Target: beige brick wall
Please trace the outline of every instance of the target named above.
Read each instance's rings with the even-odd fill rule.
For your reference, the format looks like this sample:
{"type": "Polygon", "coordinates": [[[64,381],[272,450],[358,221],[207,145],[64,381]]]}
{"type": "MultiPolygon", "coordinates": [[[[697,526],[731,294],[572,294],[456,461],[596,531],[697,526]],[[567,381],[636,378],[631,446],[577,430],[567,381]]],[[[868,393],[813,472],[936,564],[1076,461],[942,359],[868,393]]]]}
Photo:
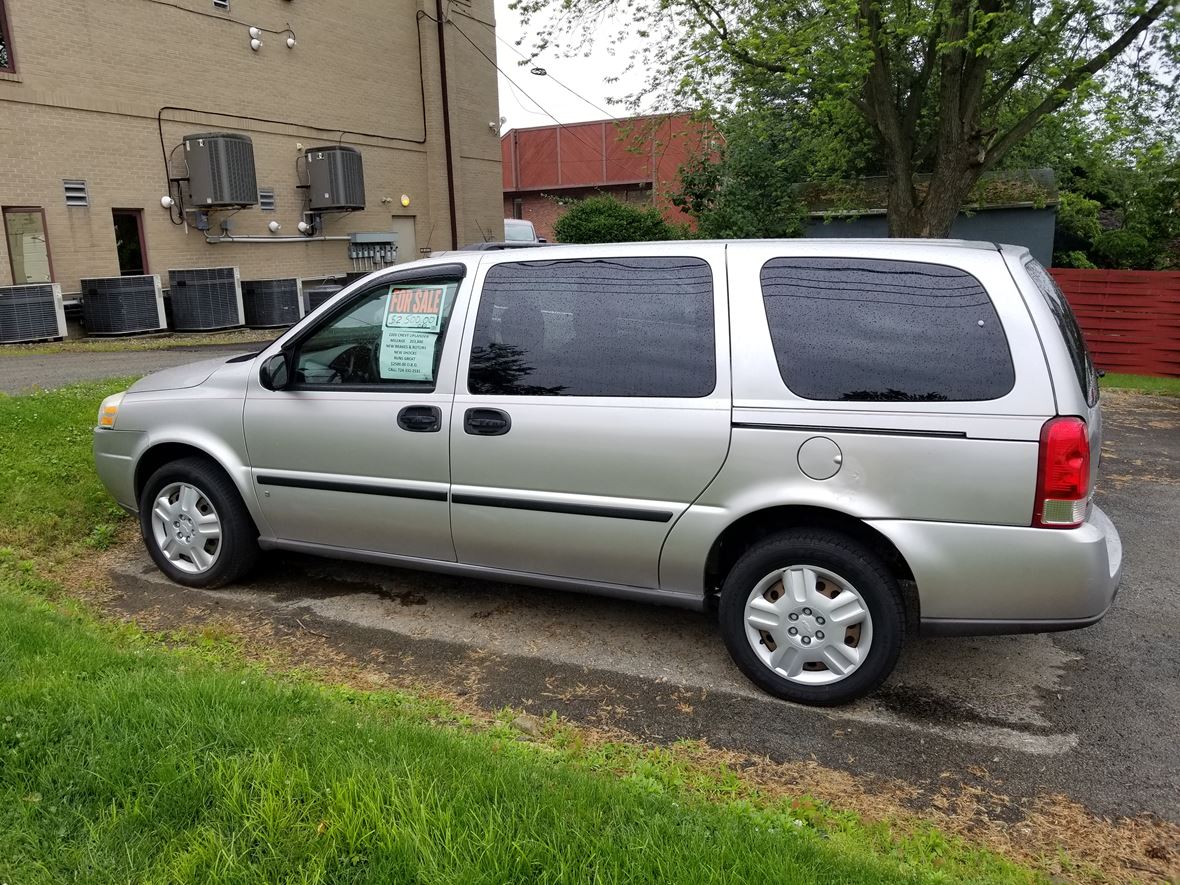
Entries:
{"type": "MultiPolygon", "coordinates": [[[[421,48],[426,92],[424,132],[419,67],[418,4],[410,0],[232,0],[229,12],[215,10],[210,0],[119,0],[113,4],[77,0],[5,0],[17,66],[15,75],[0,75],[0,206],[41,206],[45,212],[55,277],[66,293],[77,293],[80,277],[118,274],[111,209],[143,209],[149,271],[164,276],[169,268],[238,265],[244,279],[280,276],[317,277],[351,270],[345,241],[208,244],[200,231],[172,224],[159,199],[168,191],[156,115],[162,110],[164,145],[170,151],[186,134],[211,131],[241,132],[253,140],[258,185],[276,192],[276,211],[247,208],[233,216],[233,235],[271,237],[265,225],[273,219],[283,226],[278,236],[295,236],[304,205],[295,167],[300,148],[341,142],[362,152],[366,187],[366,210],[348,215],[326,215],[325,235],[393,229],[393,216],[413,216],[417,247],[444,249],[451,246],[435,24],[426,18],[421,21],[421,48]],[[87,208],[66,208],[62,179],[85,179],[91,203],[87,208]],[[261,51],[250,50],[248,24],[279,31],[289,25],[298,40],[294,50],[285,45],[286,34],[264,33],[261,51]]],[[[495,70],[454,28],[460,28],[494,59],[494,31],[478,21],[454,15],[447,46],[460,241],[477,241],[487,229],[503,236],[499,135],[487,125],[498,117],[495,70]]],[[[491,0],[451,7],[491,24],[491,0]]],[[[0,285],[12,282],[6,242],[0,237],[0,285]]],[[[213,232],[227,212],[212,214],[213,232]]],[[[172,174],[183,174],[178,150],[172,174]]]]}

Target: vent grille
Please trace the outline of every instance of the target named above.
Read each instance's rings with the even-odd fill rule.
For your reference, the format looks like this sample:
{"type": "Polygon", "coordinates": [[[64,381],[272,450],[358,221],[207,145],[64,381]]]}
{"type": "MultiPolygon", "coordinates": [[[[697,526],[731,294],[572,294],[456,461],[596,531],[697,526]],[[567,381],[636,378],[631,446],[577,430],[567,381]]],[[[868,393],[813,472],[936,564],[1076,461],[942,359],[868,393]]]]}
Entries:
{"type": "Polygon", "coordinates": [[[118,335],[164,331],[167,327],[160,279],[158,275],[138,275],[122,277],[81,279],[83,322],[88,335],[118,335]]]}
{"type": "Polygon", "coordinates": [[[177,331],[200,331],[243,326],[243,301],[238,267],[169,270],[173,327],[177,331]]]}
{"type": "Polygon", "coordinates": [[[227,10],[230,8],[230,0],[213,0],[213,6],[218,9],[227,10]]]}
{"type": "Polygon", "coordinates": [[[263,211],[274,211],[276,207],[275,190],[270,188],[259,189],[258,196],[259,208],[263,211]]]}
{"type": "Polygon", "coordinates": [[[49,283],[0,287],[0,343],[16,343],[65,338],[66,326],[60,288],[59,284],[49,283]]]}
{"type": "Polygon", "coordinates": [[[298,278],[244,281],[241,285],[246,325],[252,328],[284,327],[292,325],[304,316],[302,285],[298,278]]]}
{"type": "Polygon", "coordinates": [[[89,207],[88,194],[86,181],[82,180],[63,180],[63,185],[66,205],[69,207],[89,207]]]}
{"type": "Polygon", "coordinates": [[[306,307],[307,313],[313,311],[322,305],[342,290],[343,286],[331,284],[323,284],[305,290],[307,303],[306,307]]]}

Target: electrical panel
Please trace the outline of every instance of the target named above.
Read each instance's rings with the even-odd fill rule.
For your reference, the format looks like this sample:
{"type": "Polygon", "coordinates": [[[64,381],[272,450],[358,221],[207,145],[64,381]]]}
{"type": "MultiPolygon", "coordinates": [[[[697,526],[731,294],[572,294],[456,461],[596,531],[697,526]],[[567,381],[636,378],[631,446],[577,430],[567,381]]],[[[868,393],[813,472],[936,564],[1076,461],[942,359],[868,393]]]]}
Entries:
{"type": "Polygon", "coordinates": [[[365,208],[365,193],[362,158],[359,151],[350,147],[338,145],[308,149],[305,154],[308,179],[309,207],[310,211],[359,210],[365,208]]]}
{"type": "Polygon", "coordinates": [[[244,310],[239,271],[237,267],[169,270],[173,327],[177,331],[203,331],[236,327],[244,325],[244,310]]]}
{"type": "Polygon", "coordinates": [[[367,272],[381,269],[396,263],[397,257],[397,234],[393,232],[356,232],[350,235],[349,252],[353,272],[367,272]]]}
{"type": "Polygon", "coordinates": [[[17,343],[66,338],[67,332],[60,285],[55,283],[32,284],[0,287],[0,343],[17,343]]]}
{"type": "Polygon", "coordinates": [[[118,335],[166,331],[167,325],[161,282],[158,275],[136,275],[119,277],[82,279],[80,284],[82,296],[81,302],[83,322],[87,335],[118,335]]]}
{"type": "Polygon", "coordinates": [[[258,197],[253,147],[250,137],[232,133],[205,133],[186,136],[183,141],[188,174],[190,209],[237,208],[256,205],[258,197]]]}

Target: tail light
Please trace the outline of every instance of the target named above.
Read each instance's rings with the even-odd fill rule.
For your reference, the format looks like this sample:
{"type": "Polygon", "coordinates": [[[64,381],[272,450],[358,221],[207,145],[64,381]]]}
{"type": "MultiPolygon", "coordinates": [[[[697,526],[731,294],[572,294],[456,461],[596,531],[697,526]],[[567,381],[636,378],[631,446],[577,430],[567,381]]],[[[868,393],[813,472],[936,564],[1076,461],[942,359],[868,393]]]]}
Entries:
{"type": "Polygon", "coordinates": [[[1084,523],[1090,495],[1090,451],[1088,430],[1085,421],[1076,417],[1057,417],[1046,422],[1041,431],[1035,507],[1032,524],[1036,527],[1057,528],[1074,528],[1084,523]]]}

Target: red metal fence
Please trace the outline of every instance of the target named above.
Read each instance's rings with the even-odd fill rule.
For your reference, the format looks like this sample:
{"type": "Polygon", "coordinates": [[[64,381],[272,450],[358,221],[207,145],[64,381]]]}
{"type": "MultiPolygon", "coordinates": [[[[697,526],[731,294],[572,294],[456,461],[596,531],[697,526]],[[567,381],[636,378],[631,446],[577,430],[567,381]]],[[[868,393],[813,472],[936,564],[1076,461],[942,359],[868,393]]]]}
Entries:
{"type": "Polygon", "coordinates": [[[1108,371],[1161,376],[1180,377],[1180,272],[1091,270],[1052,268],[1051,273],[1065,294],[1079,321],[1096,365],[1108,371]]]}

